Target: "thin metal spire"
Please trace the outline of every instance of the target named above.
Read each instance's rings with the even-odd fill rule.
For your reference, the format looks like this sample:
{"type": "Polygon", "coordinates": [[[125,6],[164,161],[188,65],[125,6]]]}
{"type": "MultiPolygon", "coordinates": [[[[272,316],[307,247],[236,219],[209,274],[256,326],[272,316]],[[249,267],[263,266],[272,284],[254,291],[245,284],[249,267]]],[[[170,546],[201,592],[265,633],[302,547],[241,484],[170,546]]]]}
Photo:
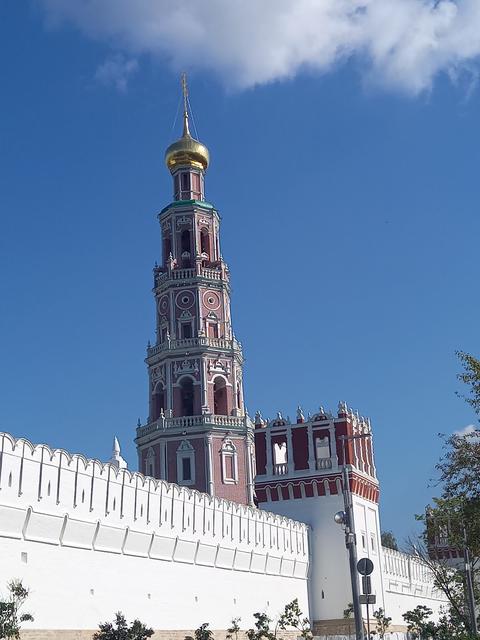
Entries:
{"type": "Polygon", "coordinates": [[[188,89],[186,73],[184,71],[181,75],[181,81],[183,97],[183,103],[184,107],[183,120],[184,127],[183,128],[183,136],[191,136],[189,128],[188,100],[188,89]]]}

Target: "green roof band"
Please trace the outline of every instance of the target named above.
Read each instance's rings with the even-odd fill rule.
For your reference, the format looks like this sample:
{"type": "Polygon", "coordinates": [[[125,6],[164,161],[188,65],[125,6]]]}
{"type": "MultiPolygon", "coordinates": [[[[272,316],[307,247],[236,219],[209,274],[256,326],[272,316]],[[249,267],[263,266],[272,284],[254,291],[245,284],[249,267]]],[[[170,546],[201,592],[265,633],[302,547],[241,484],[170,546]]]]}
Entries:
{"type": "Polygon", "coordinates": [[[193,205],[197,206],[201,208],[210,209],[216,209],[213,205],[207,202],[197,200],[193,200],[188,200],[174,201],[165,207],[161,210],[159,215],[161,215],[167,210],[171,208],[189,205],[193,205]]]}

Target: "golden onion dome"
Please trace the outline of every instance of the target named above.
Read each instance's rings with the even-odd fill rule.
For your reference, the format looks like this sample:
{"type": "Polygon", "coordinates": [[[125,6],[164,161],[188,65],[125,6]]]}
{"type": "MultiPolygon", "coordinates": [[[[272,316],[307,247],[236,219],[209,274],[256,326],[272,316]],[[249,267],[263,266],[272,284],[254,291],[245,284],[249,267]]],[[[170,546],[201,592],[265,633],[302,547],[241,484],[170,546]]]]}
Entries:
{"type": "Polygon", "coordinates": [[[177,141],[171,144],[167,149],[165,153],[165,160],[167,167],[171,173],[179,166],[188,166],[206,170],[209,164],[209,152],[206,146],[191,136],[189,129],[188,112],[186,109],[184,112],[184,127],[182,137],[177,141]]]}

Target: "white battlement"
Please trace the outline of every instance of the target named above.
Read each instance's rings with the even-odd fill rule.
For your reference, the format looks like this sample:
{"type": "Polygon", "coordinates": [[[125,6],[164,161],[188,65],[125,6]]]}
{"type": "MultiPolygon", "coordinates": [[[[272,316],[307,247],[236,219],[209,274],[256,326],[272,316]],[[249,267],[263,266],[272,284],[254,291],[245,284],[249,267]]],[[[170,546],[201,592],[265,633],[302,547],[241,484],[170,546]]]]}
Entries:
{"type": "Polygon", "coordinates": [[[421,595],[425,597],[431,597],[435,599],[443,599],[443,596],[433,587],[434,577],[432,571],[415,555],[405,553],[387,548],[382,546],[383,564],[382,568],[387,590],[396,591],[400,593],[405,593],[409,592],[413,595],[421,595]]]}
{"type": "Polygon", "coordinates": [[[307,577],[309,557],[307,525],[266,511],[211,497],[200,492],[118,468],[113,464],[93,460],[58,449],[52,450],[46,445],[35,445],[24,439],[17,439],[3,432],[0,439],[0,535],[76,547],[236,569],[302,578],[307,577]]]}

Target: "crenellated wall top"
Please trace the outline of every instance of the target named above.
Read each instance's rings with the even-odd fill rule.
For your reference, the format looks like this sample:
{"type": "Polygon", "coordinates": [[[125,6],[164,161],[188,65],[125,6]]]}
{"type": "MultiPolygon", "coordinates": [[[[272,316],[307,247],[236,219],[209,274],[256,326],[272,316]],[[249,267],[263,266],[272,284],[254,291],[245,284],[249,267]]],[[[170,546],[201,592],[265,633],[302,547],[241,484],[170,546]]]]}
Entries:
{"type": "MultiPolygon", "coordinates": [[[[304,523],[260,509],[211,496],[189,488],[146,476],[141,473],[118,468],[115,464],[85,457],[81,454],[73,454],[63,449],[49,447],[47,444],[35,444],[24,438],[16,438],[8,433],[0,432],[0,488],[19,489],[14,493],[20,503],[35,496],[38,501],[46,502],[48,498],[56,498],[55,503],[68,508],[71,502],[73,507],[80,506],[82,493],[88,493],[83,499],[89,503],[89,511],[105,510],[107,515],[112,515],[111,500],[114,494],[120,501],[119,492],[124,495],[129,488],[147,495],[148,504],[153,504],[154,497],[162,496],[171,500],[204,505],[208,509],[270,524],[274,526],[291,529],[306,536],[309,527],[304,523]],[[96,498],[92,495],[94,482],[102,482],[101,490],[96,489],[96,498]],[[18,464],[14,464],[12,459],[17,459],[18,464]]],[[[127,513],[119,513],[120,518],[127,517],[127,513]]],[[[140,500],[135,497],[135,508],[140,500]]]]}

